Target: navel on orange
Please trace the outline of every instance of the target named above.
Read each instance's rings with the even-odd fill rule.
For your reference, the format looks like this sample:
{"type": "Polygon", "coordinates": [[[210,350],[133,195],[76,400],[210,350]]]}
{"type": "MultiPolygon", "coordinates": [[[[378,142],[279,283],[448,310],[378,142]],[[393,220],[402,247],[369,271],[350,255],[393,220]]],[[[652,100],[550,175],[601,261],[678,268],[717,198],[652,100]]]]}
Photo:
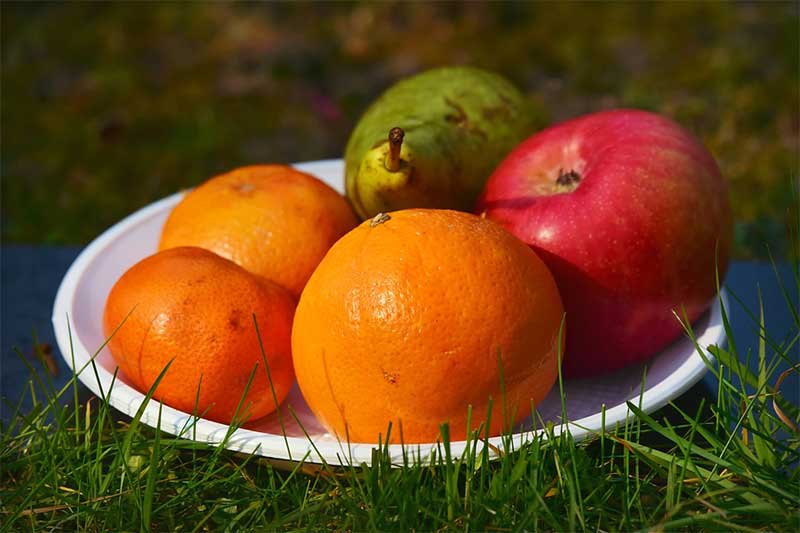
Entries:
{"type": "Polygon", "coordinates": [[[187,194],[171,213],[163,229],[159,246],[161,250],[177,246],[196,246],[205,248],[233,261],[250,271],[277,282],[287,288],[297,297],[314,269],[332,244],[357,224],[355,215],[344,197],[315,177],[283,165],[259,165],[239,168],[211,179],[187,194]]]}
{"type": "Polygon", "coordinates": [[[491,399],[493,403],[489,432],[497,435],[507,422],[518,423],[548,392],[555,381],[563,307],[552,275],[533,251],[495,223],[467,213],[443,210],[409,209],[369,219],[339,240],[330,250],[308,282],[297,307],[292,334],[293,359],[300,389],[312,410],[340,439],[374,443],[392,421],[393,442],[432,442],[438,437],[440,423],[449,422],[452,439],[466,437],[468,409],[471,405],[471,430],[486,422],[491,399]]]}
{"type": "Polygon", "coordinates": [[[252,371],[258,365],[240,414],[256,418],[266,415],[276,408],[253,319],[257,321],[272,382],[278,403],[284,399],[294,381],[291,358],[290,334],[295,302],[287,290],[274,283],[252,274],[230,261],[203,249],[191,247],[179,247],[159,252],[135,264],[115,284],[107,299],[103,323],[105,334],[110,335],[120,326],[107,343],[112,355],[126,377],[141,391],[148,391],[170,360],[171,365],[154,393],[154,397],[175,408],[221,422],[230,423],[252,371]]]}

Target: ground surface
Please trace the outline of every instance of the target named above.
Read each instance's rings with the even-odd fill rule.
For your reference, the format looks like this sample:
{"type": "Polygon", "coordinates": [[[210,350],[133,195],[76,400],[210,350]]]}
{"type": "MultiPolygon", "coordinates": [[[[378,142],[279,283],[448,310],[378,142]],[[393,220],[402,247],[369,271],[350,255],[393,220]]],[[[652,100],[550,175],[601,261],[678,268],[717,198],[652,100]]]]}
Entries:
{"type": "Polygon", "coordinates": [[[797,169],[798,117],[798,3],[787,2],[753,4],[664,2],[635,5],[620,3],[558,5],[550,3],[446,4],[247,4],[195,3],[185,7],[174,3],[101,5],[90,3],[22,4],[2,3],[2,237],[5,242],[87,243],[106,227],[145,204],[238,165],[260,162],[285,162],[340,157],[351,128],[367,104],[396,79],[423,69],[444,64],[472,64],[497,70],[513,80],[556,121],[601,108],[631,106],[665,112],[695,132],[714,154],[732,186],[737,258],[764,257],[766,243],[781,255],[788,248],[784,235],[797,169]]]}
{"type": "Polygon", "coordinates": [[[0,530],[156,530],[297,530],[410,531],[457,530],[726,531],[739,530],[796,531],[800,499],[797,434],[788,424],[797,419],[798,391],[796,374],[782,383],[779,395],[772,394],[780,368],[797,361],[797,265],[754,262],[734,262],[727,278],[730,300],[727,350],[718,351],[719,365],[699,384],[651,417],[642,414],[626,426],[575,445],[568,437],[533,442],[489,464],[483,455],[394,469],[380,452],[373,456],[374,466],[333,469],[270,460],[210,447],[153,430],[95,400],[82,385],[72,388],[71,373],[57,352],[38,345],[44,368],[36,359],[30,331],[35,328],[42,343],[55,344],[48,317],[58,282],[80,247],[10,245],[2,248],[3,279],[0,441],[0,530]],[[766,330],[758,328],[759,293],[763,299],[766,330]],[[775,397],[785,410],[781,421],[771,401],[775,397]],[[767,371],[760,370],[758,352],[764,353],[767,371]],[[747,406],[748,416],[740,417],[737,406],[747,406]],[[39,367],[35,380],[27,369],[39,367]],[[761,394],[751,394],[756,387],[767,387],[761,394]],[[749,367],[731,363],[748,360],[749,367]],[[759,347],[759,333],[767,344],[759,347]],[[67,391],[57,398],[53,390],[67,391]]]}

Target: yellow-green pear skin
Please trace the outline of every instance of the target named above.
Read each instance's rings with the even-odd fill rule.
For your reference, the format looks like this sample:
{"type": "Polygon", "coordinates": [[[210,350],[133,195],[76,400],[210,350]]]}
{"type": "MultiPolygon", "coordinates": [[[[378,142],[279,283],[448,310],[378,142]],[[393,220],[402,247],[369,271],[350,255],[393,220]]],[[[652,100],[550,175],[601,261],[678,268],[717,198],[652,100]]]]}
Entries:
{"type": "Polygon", "coordinates": [[[379,213],[414,207],[445,208],[471,211],[482,188],[497,164],[519,143],[545,125],[544,113],[536,110],[520,91],[498,74],[472,67],[445,67],[426,71],[400,81],[388,89],[368,108],[352,132],[345,151],[347,196],[357,213],[365,220],[379,213]],[[389,131],[398,127],[402,140],[397,154],[392,160],[389,131]]]}

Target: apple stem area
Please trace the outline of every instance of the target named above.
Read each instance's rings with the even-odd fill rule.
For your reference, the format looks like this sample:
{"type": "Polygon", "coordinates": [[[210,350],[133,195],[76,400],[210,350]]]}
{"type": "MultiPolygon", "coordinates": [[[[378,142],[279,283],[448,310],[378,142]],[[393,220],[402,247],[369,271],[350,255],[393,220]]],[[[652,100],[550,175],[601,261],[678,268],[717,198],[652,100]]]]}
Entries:
{"type": "Polygon", "coordinates": [[[571,192],[577,187],[581,179],[581,177],[579,173],[573,169],[571,169],[565,172],[563,168],[559,168],[558,175],[556,179],[556,184],[561,192],[571,192]]]}

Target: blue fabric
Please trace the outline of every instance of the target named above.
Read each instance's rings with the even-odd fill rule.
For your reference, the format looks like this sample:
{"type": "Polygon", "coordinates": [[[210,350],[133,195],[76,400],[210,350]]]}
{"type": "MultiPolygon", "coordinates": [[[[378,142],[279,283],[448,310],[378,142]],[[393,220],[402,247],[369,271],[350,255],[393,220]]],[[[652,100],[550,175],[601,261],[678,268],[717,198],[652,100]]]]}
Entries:
{"type": "MultiPolygon", "coordinates": [[[[40,343],[49,343],[58,366],[58,375],[51,378],[57,390],[70,380],[71,371],[59,354],[50,320],[54,298],[59,284],[67,269],[80,252],[80,247],[10,245],[0,248],[2,283],[2,325],[0,370],[1,382],[0,395],[4,399],[0,408],[3,422],[7,423],[12,413],[9,404],[16,404],[28,385],[30,372],[15,350],[15,346],[31,365],[39,365],[34,355],[33,331],[37,334],[40,343]]],[[[763,299],[768,333],[775,343],[784,344],[797,334],[797,329],[771,264],[760,262],[733,262],[726,280],[726,286],[732,295],[738,296],[746,308],[757,315],[759,286],[763,299]]],[[[758,323],[749,317],[735,298],[731,297],[728,310],[737,347],[742,358],[751,350],[750,366],[757,371],[758,323]]],[[[790,264],[783,263],[778,265],[778,274],[784,281],[794,305],[798,308],[798,290],[794,283],[790,264]]],[[[780,387],[786,397],[796,405],[800,404],[800,378],[795,374],[780,387]]],[[[716,389],[716,379],[709,373],[688,395],[712,395],[716,389]]],[[[30,393],[26,393],[22,408],[23,412],[31,409],[30,393]]],[[[791,356],[797,363],[800,345],[796,345],[791,356]]],[[[81,398],[87,398],[90,393],[81,387],[81,398]]],[[[71,392],[63,401],[72,399],[71,392]]]]}
{"type": "MultiPolygon", "coordinates": [[[[11,245],[0,248],[0,274],[2,279],[0,316],[1,324],[0,346],[2,353],[0,360],[0,413],[3,423],[7,424],[13,414],[12,406],[17,404],[25,391],[21,412],[29,412],[32,406],[28,385],[31,375],[22,357],[33,367],[42,368],[34,354],[34,331],[40,343],[52,346],[52,355],[57,364],[58,374],[50,377],[57,391],[71,379],[71,370],[61,356],[56,345],[51,319],[53,305],[57,289],[66,271],[80,252],[82,247],[11,245]]],[[[82,387],[81,397],[85,398],[90,392],[82,387]]],[[[38,399],[42,399],[42,391],[36,386],[38,399]]],[[[63,399],[67,401],[73,397],[70,391],[63,399]]],[[[40,375],[44,378],[45,372],[41,370],[40,375]]]]}
{"type": "MultiPolygon", "coordinates": [[[[749,365],[754,374],[758,372],[759,322],[759,287],[764,309],[764,320],[767,335],[766,358],[768,363],[776,353],[771,345],[785,348],[800,331],[790,311],[789,302],[792,302],[796,310],[800,311],[798,304],[799,289],[796,284],[791,265],[787,263],[779,263],[775,269],[771,263],[763,262],[733,262],[725,282],[725,286],[729,293],[728,315],[733,333],[732,339],[735,344],[740,360],[747,361],[749,352],[749,365]],[[781,290],[781,279],[787,295],[781,290]]],[[[793,373],[781,384],[780,391],[793,405],[800,405],[800,375],[793,373]]],[[[703,379],[703,383],[714,392],[717,387],[717,379],[709,371],[703,379]]],[[[800,360],[800,340],[790,351],[789,356],[796,365],[800,360]]],[[[781,371],[788,368],[790,364],[782,364],[769,381],[773,385],[781,371]]]]}

